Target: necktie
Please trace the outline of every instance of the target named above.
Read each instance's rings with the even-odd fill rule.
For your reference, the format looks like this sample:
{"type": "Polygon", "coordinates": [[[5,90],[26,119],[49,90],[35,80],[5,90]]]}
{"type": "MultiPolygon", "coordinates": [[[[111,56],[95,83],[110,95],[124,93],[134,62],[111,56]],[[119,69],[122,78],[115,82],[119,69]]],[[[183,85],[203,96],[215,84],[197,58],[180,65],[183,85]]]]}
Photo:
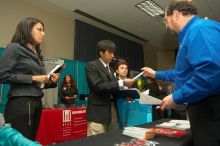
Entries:
{"type": "Polygon", "coordinates": [[[108,65],[107,67],[106,65],[106,68],[111,75],[111,72],[108,65]]]}

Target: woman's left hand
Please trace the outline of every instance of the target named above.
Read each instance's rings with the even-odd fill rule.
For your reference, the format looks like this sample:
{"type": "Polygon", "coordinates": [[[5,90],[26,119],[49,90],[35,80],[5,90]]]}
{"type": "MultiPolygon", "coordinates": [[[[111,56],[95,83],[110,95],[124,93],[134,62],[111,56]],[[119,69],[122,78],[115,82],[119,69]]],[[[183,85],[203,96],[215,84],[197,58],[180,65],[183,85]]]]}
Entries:
{"type": "Polygon", "coordinates": [[[59,73],[52,73],[50,78],[53,83],[57,83],[59,79],[59,73]]]}

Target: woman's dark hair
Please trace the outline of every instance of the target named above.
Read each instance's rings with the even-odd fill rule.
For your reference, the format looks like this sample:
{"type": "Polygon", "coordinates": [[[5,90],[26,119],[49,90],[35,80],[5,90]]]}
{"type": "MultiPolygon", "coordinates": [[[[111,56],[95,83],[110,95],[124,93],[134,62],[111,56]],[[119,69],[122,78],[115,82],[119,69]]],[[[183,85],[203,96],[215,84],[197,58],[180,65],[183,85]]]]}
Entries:
{"type": "Polygon", "coordinates": [[[97,47],[97,51],[99,58],[100,56],[99,52],[101,51],[104,52],[107,50],[114,52],[116,51],[116,47],[115,43],[109,40],[102,40],[98,42],[97,47]]]}
{"type": "Polygon", "coordinates": [[[39,55],[41,62],[43,59],[43,57],[41,55],[40,44],[36,44],[36,43],[32,36],[31,32],[33,28],[33,26],[37,24],[37,23],[41,23],[43,26],[44,28],[44,25],[42,21],[36,18],[33,18],[30,17],[26,18],[21,21],[20,22],[17,26],[16,31],[12,38],[11,43],[18,43],[23,46],[25,46],[29,43],[30,43],[36,47],[37,54],[39,55]]]}
{"type": "Polygon", "coordinates": [[[181,0],[179,1],[175,1],[171,2],[166,11],[166,15],[169,16],[171,16],[172,15],[174,10],[176,10],[182,13],[183,16],[192,15],[197,15],[197,8],[194,6],[193,6],[191,2],[185,0],[181,0]]]}
{"type": "Polygon", "coordinates": [[[70,82],[71,86],[75,93],[76,92],[77,92],[76,82],[75,81],[71,75],[69,74],[65,75],[65,76],[62,82],[62,89],[64,87],[68,87],[67,83],[66,82],[66,77],[69,76],[70,78],[70,82]]]}

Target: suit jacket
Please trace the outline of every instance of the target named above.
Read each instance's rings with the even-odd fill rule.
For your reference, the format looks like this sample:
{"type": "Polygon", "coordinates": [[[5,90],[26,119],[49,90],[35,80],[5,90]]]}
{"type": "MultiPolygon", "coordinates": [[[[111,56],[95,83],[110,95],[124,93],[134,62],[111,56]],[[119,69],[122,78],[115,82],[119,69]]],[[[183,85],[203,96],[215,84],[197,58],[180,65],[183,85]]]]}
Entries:
{"type": "Polygon", "coordinates": [[[113,93],[118,91],[119,89],[119,85],[117,80],[112,69],[110,67],[111,73],[106,69],[100,60],[90,61],[86,66],[86,76],[90,92],[88,100],[87,113],[87,118],[88,119],[86,120],[109,125],[111,121],[111,97],[113,93]]]}
{"type": "MultiPolygon", "coordinates": [[[[38,83],[32,81],[32,76],[35,75],[45,75],[46,73],[46,69],[44,63],[39,61],[39,56],[32,51],[31,49],[21,45],[17,43],[12,43],[10,44],[9,44],[4,54],[1,58],[0,63],[0,83],[10,84],[10,89],[8,93],[8,97],[41,97],[43,96],[43,92],[38,83]]],[[[52,88],[56,87],[56,83],[54,85],[52,81],[48,81],[50,82],[44,87],[47,88],[52,88]]]]}

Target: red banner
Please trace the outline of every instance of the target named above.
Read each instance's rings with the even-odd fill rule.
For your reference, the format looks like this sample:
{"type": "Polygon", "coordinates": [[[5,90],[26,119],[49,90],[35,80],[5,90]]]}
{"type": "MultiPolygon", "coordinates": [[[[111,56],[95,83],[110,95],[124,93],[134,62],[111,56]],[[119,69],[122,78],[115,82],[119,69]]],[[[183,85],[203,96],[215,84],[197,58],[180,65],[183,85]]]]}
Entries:
{"type": "Polygon", "coordinates": [[[43,111],[41,117],[40,123],[36,140],[43,145],[51,144],[66,141],[75,139],[88,136],[87,135],[87,129],[86,112],[86,108],[84,107],[71,107],[73,108],[57,109],[43,109],[43,111]]]}

